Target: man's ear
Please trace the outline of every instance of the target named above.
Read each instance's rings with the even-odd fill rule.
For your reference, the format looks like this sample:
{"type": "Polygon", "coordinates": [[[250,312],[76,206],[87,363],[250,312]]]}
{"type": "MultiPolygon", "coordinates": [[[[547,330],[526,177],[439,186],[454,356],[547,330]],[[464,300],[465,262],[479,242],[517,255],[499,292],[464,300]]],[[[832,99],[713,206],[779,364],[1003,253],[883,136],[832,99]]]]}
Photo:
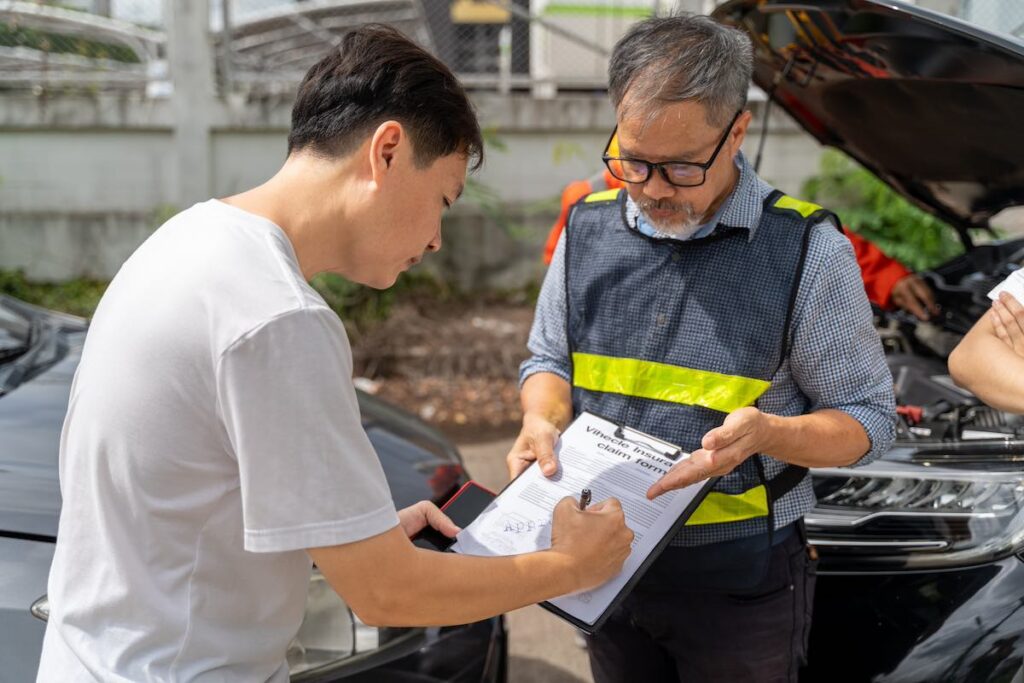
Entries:
{"type": "Polygon", "coordinates": [[[369,148],[370,164],[374,180],[378,182],[383,179],[384,175],[390,170],[395,159],[397,150],[406,140],[405,132],[401,124],[396,121],[386,121],[379,126],[372,135],[369,148]]]}
{"type": "Polygon", "coordinates": [[[729,143],[733,150],[733,155],[740,150],[753,115],[750,110],[745,110],[738,118],[730,135],[729,143]]]}

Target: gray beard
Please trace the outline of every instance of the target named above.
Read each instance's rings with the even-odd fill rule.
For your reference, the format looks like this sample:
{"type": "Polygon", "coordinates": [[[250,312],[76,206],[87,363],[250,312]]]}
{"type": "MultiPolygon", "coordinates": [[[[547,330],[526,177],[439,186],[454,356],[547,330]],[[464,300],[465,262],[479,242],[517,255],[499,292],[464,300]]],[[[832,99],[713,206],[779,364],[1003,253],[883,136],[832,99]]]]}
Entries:
{"type": "Polygon", "coordinates": [[[645,218],[655,229],[659,237],[667,237],[684,240],[693,236],[702,226],[702,217],[695,214],[691,204],[685,204],[681,206],[677,217],[666,220],[655,220],[648,213],[648,209],[664,208],[658,206],[659,202],[643,202],[636,205],[645,218]]]}

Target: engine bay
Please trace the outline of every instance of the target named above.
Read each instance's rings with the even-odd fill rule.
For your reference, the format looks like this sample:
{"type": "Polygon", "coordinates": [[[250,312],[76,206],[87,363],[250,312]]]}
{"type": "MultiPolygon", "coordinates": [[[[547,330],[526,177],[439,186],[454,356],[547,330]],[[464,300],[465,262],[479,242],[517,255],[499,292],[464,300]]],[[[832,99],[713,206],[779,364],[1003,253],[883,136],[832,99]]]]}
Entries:
{"type": "Polygon", "coordinates": [[[948,372],[945,360],[963,336],[989,308],[988,292],[1024,263],[1024,239],[995,244],[981,245],[933,270],[920,273],[933,288],[942,312],[931,321],[921,321],[906,313],[876,311],[876,325],[886,351],[888,364],[893,375],[898,414],[897,441],[918,443],[1016,439],[1024,436],[1024,417],[994,409],[954,383],[948,372]]]}

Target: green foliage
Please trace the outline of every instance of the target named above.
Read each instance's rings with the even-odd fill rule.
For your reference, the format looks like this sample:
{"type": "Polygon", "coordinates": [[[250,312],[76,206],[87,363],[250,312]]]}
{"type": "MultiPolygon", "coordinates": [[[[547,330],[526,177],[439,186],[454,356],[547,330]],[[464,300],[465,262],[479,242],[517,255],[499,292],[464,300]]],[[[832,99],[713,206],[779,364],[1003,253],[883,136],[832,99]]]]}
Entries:
{"type": "Polygon", "coordinates": [[[500,136],[495,128],[485,128],[481,130],[482,137],[486,148],[501,152],[508,152],[508,146],[500,136]]]}
{"type": "Polygon", "coordinates": [[[26,279],[22,271],[0,271],[0,293],[7,294],[22,300],[42,307],[85,317],[91,317],[108,283],[89,279],[77,279],[60,283],[34,283],[26,279]]]}
{"type": "Polygon", "coordinates": [[[807,181],[802,190],[802,198],[821,204],[835,211],[850,229],[864,236],[889,255],[916,271],[931,268],[963,252],[963,246],[955,229],[937,218],[918,209],[869,172],[838,151],[828,150],[822,157],[821,172],[807,181]]]}
{"type": "Polygon", "coordinates": [[[150,219],[149,223],[152,230],[155,230],[181,211],[176,205],[165,203],[159,203],[151,209],[150,219]]]}
{"type": "Polygon", "coordinates": [[[345,323],[350,334],[355,335],[364,332],[375,324],[387,319],[397,302],[420,299],[435,302],[447,300],[455,295],[444,283],[429,275],[420,273],[403,273],[393,286],[385,290],[379,290],[354,283],[338,275],[325,273],[314,277],[311,284],[345,323]]]}
{"type": "Polygon", "coordinates": [[[514,239],[524,239],[529,236],[530,232],[524,224],[512,217],[499,191],[491,186],[472,178],[468,178],[465,185],[463,199],[467,205],[476,206],[495,227],[514,239]]]}
{"type": "Polygon", "coordinates": [[[585,154],[584,149],[579,143],[574,142],[560,141],[555,143],[553,150],[553,164],[558,165],[577,159],[585,161],[594,161],[585,154]]]}
{"type": "Polygon", "coordinates": [[[139,57],[131,48],[121,45],[18,26],[10,23],[0,23],[0,47],[24,47],[56,54],[72,54],[94,59],[103,59],[129,63],[140,63],[139,57]]]}
{"type": "MultiPolygon", "coordinates": [[[[496,227],[514,239],[523,239],[530,233],[525,226],[511,217],[499,190],[470,176],[466,181],[462,202],[468,205],[477,207],[496,227]]],[[[496,130],[489,128],[481,130],[488,154],[495,152],[505,153],[509,150],[506,142],[499,136],[496,130]]]]}
{"type": "MultiPolygon", "coordinates": [[[[337,275],[325,274],[315,277],[311,284],[346,323],[352,333],[356,334],[387,318],[397,302],[415,300],[435,302],[448,300],[457,297],[448,287],[429,275],[405,273],[389,290],[379,290],[355,284],[337,275]]],[[[109,282],[86,279],[76,279],[59,283],[41,283],[27,280],[22,271],[0,271],[0,294],[7,294],[27,302],[50,309],[91,318],[109,282]]]]}

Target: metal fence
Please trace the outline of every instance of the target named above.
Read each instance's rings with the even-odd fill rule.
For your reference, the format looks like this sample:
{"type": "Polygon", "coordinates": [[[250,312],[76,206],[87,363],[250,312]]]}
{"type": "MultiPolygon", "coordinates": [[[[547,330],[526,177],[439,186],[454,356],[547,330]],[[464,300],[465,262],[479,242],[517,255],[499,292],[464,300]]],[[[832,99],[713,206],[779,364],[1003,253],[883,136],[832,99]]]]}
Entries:
{"type": "Polygon", "coordinates": [[[236,86],[265,87],[276,81],[294,83],[298,75],[353,27],[371,20],[393,24],[435,53],[452,68],[469,87],[503,90],[526,89],[551,92],[567,88],[603,88],[607,56],[613,44],[632,22],[652,14],[656,8],[650,0],[433,0],[214,0],[225,20],[219,35],[223,73],[236,86]]]}
{"type": "MultiPolygon", "coordinates": [[[[604,89],[608,52],[631,24],[652,14],[679,9],[706,13],[716,4],[714,0],[209,0],[210,30],[216,57],[217,81],[223,91],[250,93],[291,90],[311,64],[340,41],[345,32],[370,21],[394,25],[443,59],[470,88],[506,91],[526,89],[539,96],[551,96],[559,90],[604,89]]],[[[142,89],[154,96],[167,92],[166,13],[175,4],[169,0],[0,0],[0,88],[36,88],[142,89]]],[[[949,12],[990,29],[1024,37],[1024,3],[1020,0],[917,0],[920,5],[949,12]]]]}
{"type": "MultiPolygon", "coordinates": [[[[392,24],[442,58],[469,87],[503,90],[524,89],[550,94],[560,89],[603,89],[608,52],[630,24],[659,10],[655,2],[643,0],[209,0],[211,36],[217,58],[218,83],[232,91],[260,91],[294,87],[306,69],[354,27],[373,21],[392,24]]],[[[67,88],[143,88],[159,93],[159,81],[166,78],[166,8],[174,6],[167,0],[69,0],[59,2],[0,0],[0,87],[67,88]]],[[[680,0],[672,2],[702,9],[705,0],[680,0]]]]}
{"type": "Polygon", "coordinates": [[[160,3],[141,0],[130,3],[120,3],[135,20],[114,18],[111,5],[114,0],[50,3],[0,0],[0,87],[72,87],[141,88],[157,77],[165,43],[165,34],[159,29],[160,3]],[[153,10],[147,15],[140,10],[153,10]]]}

